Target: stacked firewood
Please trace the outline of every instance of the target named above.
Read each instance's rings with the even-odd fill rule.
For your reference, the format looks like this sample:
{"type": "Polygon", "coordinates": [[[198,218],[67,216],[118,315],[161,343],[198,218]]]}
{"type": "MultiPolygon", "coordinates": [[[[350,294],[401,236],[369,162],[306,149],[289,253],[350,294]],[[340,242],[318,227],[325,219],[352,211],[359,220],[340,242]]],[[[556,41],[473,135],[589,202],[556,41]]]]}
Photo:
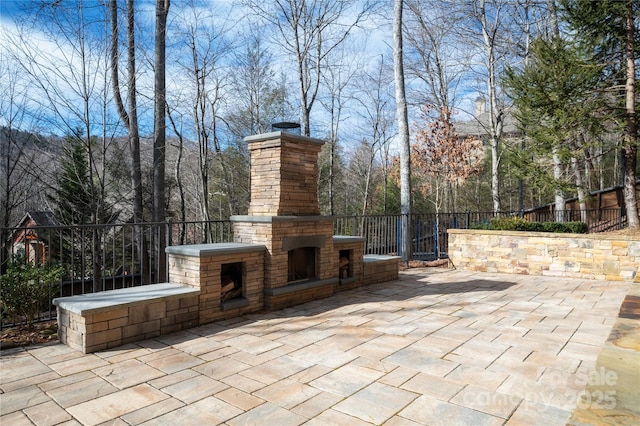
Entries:
{"type": "Polygon", "coordinates": [[[230,275],[221,275],[221,301],[223,302],[242,296],[242,288],[239,283],[235,283],[230,275]]]}

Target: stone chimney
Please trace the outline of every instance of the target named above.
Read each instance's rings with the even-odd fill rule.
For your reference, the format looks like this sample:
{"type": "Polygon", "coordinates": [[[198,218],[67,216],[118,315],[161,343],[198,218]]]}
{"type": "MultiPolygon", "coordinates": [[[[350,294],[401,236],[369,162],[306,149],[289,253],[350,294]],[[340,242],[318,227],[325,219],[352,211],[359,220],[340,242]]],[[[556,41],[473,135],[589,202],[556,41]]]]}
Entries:
{"type": "Polygon", "coordinates": [[[338,281],[338,254],[334,249],[333,229],[334,221],[332,216],[320,216],[317,192],[318,178],[317,159],[324,141],[281,131],[246,137],[250,154],[251,197],[248,216],[231,216],[235,243],[263,244],[267,249],[264,267],[264,305],[269,309],[277,309],[298,302],[332,294],[338,281]]]}
{"type": "Polygon", "coordinates": [[[323,141],[286,132],[274,132],[265,134],[256,135],[245,138],[250,154],[251,199],[248,213],[252,216],[296,216],[319,215],[319,207],[317,194],[318,182],[318,171],[317,160],[323,141]]]}
{"type": "Polygon", "coordinates": [[[475,100],[475,118],[479,118],[482,114],[486,112],[486,99],[482,96],[478,96],[475,100]]]}

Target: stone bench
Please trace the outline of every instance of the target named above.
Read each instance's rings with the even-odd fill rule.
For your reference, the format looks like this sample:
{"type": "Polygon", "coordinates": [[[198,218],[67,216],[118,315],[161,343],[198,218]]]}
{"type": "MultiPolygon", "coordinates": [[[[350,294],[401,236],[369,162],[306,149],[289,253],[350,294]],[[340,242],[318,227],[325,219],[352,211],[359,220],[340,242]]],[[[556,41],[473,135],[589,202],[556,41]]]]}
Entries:
{"type": "Polygon", "coordinates": [[[366,255],[363,257],[364,275],[364,281],[366,285],[396,280],[398,279],[399,263],[401,259],[399,256],[379,255],[366,255]]]}
{"type": "Polygon", "coordinates": [[[200,291],[190,287],[166,283],[113,290],[76,296],[56,298],[53,302],[57,308],[58,330],[60,342],[84,353],[89,353],[110,348],[193,327],[199,325],[198,303],[200,291]]]}

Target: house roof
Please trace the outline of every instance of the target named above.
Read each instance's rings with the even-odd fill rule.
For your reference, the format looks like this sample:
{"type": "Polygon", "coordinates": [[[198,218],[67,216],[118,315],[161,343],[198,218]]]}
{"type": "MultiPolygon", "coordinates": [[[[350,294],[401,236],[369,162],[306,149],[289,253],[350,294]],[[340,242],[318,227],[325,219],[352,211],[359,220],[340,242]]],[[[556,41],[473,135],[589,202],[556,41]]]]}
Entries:
{"type": "MultiPolygon", "coordinates": [[[[471,120],[455,122],[454,125],[455,129],[459,136],[463,137],[468,136],[480,136],[489,135],[489,130],[490,116],[489,112],[483,112],[471,120]]],[[[521,133],[517,126],[517,121],[511,111],[511,107],[504,110],[503,119],[503,135],[511,135],[521,133]]]]}
{"type": "Polygon", "coordinates": [[[16,227],[26,226],[27,219],[31,219],[35,224],[35,226],[59,226],[60,222],[56,218],[54,213],[50,211],[27,211],[16,227]]]}

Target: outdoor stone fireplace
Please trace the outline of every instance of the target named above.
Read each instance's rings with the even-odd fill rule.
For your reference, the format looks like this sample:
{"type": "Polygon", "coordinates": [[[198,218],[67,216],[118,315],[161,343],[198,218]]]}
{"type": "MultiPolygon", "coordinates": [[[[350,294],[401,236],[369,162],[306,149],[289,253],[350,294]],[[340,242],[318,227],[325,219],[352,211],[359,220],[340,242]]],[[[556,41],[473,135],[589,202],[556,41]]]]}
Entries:
{"type": "Polygon", "coordinates": [[[317,160],[323,141],[286,132],[275,132],[246,138],[251,160],[251,200],[247,216],[232,216],[234,240],[239,243],[261,244],[267,247],[264,283],[265,307],[273,309],[332,294],[338,281],[338,258],[334,249],[333,232],[333,217],[320,216],[317,195],[318,170],[317,160]]]}
{"type": "Polygon", "coordinates": [[[330,296],[336,292],[374,283],[398,279],[398,256],[364,256],[364,238],[355,236],[333,236],[334,217],[320,215],[317,196],[317,158],[323,141],[285,132],[275,132],[246,138],[251,156],[251,199],[248,216],[231,216],[235,242],[228,243],[188,245],[166,247],[170,283],[165,283],[55,299],[58,312],[60,341],[86,353],[113,347],[248,313],[282,308],[330,296]]]}

